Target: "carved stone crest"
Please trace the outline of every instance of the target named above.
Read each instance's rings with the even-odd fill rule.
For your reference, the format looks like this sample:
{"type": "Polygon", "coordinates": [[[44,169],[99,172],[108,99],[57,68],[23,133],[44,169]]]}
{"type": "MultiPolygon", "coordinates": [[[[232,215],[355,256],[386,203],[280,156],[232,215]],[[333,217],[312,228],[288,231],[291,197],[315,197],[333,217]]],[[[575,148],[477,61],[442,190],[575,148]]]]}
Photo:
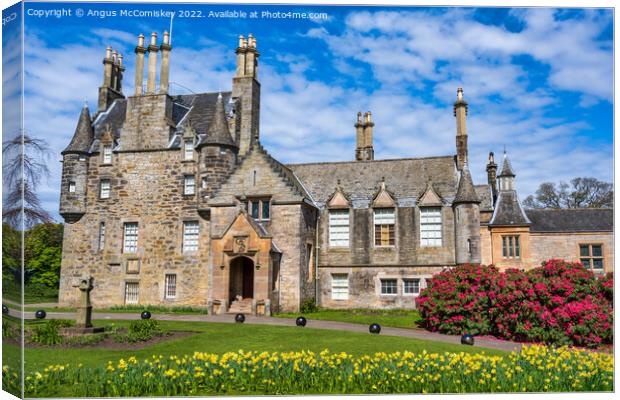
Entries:
{"type": "Polygon", "coordinates": [[[248,236],[235,236],[233,239],[233,252],[238,254],[247,252],[248,244],[248,236]]]}

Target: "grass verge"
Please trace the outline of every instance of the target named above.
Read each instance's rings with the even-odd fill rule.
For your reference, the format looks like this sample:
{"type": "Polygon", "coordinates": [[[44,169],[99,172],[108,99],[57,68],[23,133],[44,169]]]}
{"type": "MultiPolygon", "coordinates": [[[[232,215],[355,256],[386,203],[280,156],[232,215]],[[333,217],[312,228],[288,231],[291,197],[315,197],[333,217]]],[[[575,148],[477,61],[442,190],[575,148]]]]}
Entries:
{"type": "MultiPolygon", "coordinates": [[[[385,310],[363,309],[331,310],[322,309],[316,312],[302,314],[308,319],[335,321],[369,325],[372,323],[377,323],[385,327],[390,327],[414,329],[419,329],[417,325],[421,318],[417,310],[385,310]]],[[[274,317],[283,318],[295,318],[302,313],[280,313],[274,315],[274,317]]]]}

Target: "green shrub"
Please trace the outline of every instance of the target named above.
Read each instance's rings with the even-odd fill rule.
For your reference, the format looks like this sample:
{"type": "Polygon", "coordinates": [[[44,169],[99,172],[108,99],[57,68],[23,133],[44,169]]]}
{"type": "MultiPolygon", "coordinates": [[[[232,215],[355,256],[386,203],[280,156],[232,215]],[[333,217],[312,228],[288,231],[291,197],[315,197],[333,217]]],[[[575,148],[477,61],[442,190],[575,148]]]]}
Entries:
{"type": "Polygon", "coordinates": [[[306,314],[314,313],[319,311],[319,310],[318,306],[317,306],[314,298],[313,298],[305,300],[301,305],[300,308],[301,313],[306,314]]]}
{"type": "Polygon", "coordinates": [[[72,322],[67,320],[53,319],[41,324],[33,326],[31,333],[30,340],[33,342],[48,345],[53,345],[63,343],[63,338],[59,332],[60,328],[72,326],[72,322]]]}
{"type": "Polygon", "coordinates": [[[181,306],[173,306],[151,305],[118,305],[109,307],[109,310],[117,311],[136,312],[141,312],[147,310],[153,313],[157,312],[160,313],[187,313],[208,314],[207,308],[203,307],[181,306]]]}
{"type": "Polygon", "coordinates": [[[115,341],[132,343],[148,341],[154,337],[166,335],[166,332],[161,327],[158,321],[149,319],[147,320],[140,320],[132,321],[129,326],[127,335],[120,335],[115,337],[115,341]]]}
{"type": "Polygon", "coordinates": [[[64,339],[64,343],[75,345],[86,345],[95,344],[99,343],[108,337],[109,333],[102,333],[98,334],[94,334],[80,335],[69,337],[64,339]]]}

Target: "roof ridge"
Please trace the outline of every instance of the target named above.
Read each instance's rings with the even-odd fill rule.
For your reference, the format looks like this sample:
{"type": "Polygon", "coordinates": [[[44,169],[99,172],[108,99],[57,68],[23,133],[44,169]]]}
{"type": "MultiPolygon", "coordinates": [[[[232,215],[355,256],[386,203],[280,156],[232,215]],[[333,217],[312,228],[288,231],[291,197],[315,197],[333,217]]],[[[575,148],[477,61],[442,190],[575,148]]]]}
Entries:
{"type": "Polygon", "coordinates": [[[288,163],[284,165],[290,166],[313,165],[339,164],[344,164],[348,163],[352,164],[373,163],[385,162],[404,161],[418,160],[439,159],[444,159],[444,158],[452,160],[454,156],[449,155],[445,156],[440,156],[418,157],[410,157],[389,159],[369,160],[363,160],[355,161],[357,160],[345,161],[324,161],[304,163],[288,163]]]}

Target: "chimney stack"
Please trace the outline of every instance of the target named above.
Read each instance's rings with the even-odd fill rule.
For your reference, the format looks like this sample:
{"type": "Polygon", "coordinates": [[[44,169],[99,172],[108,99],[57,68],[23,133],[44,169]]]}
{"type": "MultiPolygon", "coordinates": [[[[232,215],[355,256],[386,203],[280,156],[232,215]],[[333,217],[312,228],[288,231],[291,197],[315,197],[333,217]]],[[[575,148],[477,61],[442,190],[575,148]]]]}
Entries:
{"type": "Polygon", "coordinates": [[[244,156],[252,147],[259,136],[260,106],[260,84],[257,77],[257,67],[259,54],[257,50],[257,42],[253,35],[249,34],[246,40],[242,34],[238,38],[238,46],[235,51],[236,53],[236,73],[233,79],[232,98],[236,100],[236,123],[240,124],[240,130],[236,137],[236,140],[239,146],[239,157],[244,156]]]}
{"type": "Polygon", "coordinates": [[[155,94],[156,80],[157,56],[157,52],[159,51],[159,47],[157,45],[157,36],[156,32],[152,32],[151,36],[151,40],[150,44],[148,48],[148,62],[147,81],[147,85],[146,94],[155,94]]]}
{"type": "Polygon", "coordinates": [[[103,59],[104,69],[104,74],[103,87],[111,87],[112,82],[113,66],[112,49],[109,45],[106,49],[105,58],[103,59]]]}
{"type": "Polygon", "coordinates": [[[457,99],[454,105],[454,115],[456,118],[456,147],[457,153],[456,158],[457,168],[459,171],[463,169],[465,163],[467,163],[468,151],[466,123],[466,118],[468,110],[468,105],[463,96],[463,89],[459,87],[457,90],[457,99]]]}
{"type": "Polygon", "coordinates": [[[167,94],[169,89],[169,67],[170,69],[169,61],[169,57],[172,47],[170,43],[169,33],[165,30],[163,42],[160,47],[162,53],[161,61],[160,84],[160,94],[167,94]]]}
{"type": "Polygon", "coordinates": [[[115,49],[112,52],[112,70],[111,83],[110,87],[111,87],[116,90],[117,86],[118,74],[118,53],[115,49]]]}
{"type": "Polygon", "coordinates": [[[367,161],[374,160],[373,135],[373,129],[374,125],[370,110],[364,114],[362,119],[362,113],[358,111],[356,126],[356,140],[357,144],[356,149],[356,161],[367,161]]]}
{"type": "Polygon", "coordinates": [[[236,77],[250,77],[257,78],[257,71],[259,54],[256,48],[257,45],[256,40],[251,33],[248,36],[247,41],[241,34],[239,37],[239,47],[236,49],[237,59],[236,77]]]}
{"type": "Polygon", "coordinates": [[[122,81],[125,69],[125,68],[123,64],[123,55],[119,53],[118,57],[117,70],[117,78],[116,87],[115,89],[120,93],[122,93],[122,81]]]}
{"type": "Polygon", "coordinates": [[[140,34],[138,38],[138,44],[135,49],[136,57],[136,63],[135,88],[135,96],[141,96],[143,93],[144,64],[144,55],[147,50],[144,46],[144,35],[140,34]]]}
{"type": "Polygon", "coordinates": [[[493,204],[495,203],[497,196],[497,165],[494,161],[494,152],[489,153],[488,163],[486,167],[487,175],[487,180],[492,190],[493,204]]]}

